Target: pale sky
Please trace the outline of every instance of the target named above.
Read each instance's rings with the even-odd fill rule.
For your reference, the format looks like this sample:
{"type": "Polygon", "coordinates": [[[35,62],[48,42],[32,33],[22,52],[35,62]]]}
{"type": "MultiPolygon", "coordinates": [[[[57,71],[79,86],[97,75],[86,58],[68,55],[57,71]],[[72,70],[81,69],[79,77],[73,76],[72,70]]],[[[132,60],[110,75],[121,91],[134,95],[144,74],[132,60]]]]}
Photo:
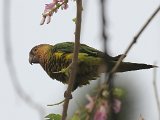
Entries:
{"type": "MultiPolygon", "coordinates": [[[[68,10],[64,11],[60,11],[56,14],[53,15],[51,23],[47,25],[40,26],[41,15],[43,11],[45,3],[49,3],[52,1],[37,1],[29,0],[25,1],[19,0],[13,0],[11,4],[11,37],[14,60],[20,84],[27,94],[29,94],[35,101],[43,106],[46,111],[46,115],[51,112],[57,113],[61,113],[62,105],[54,107],[46,107],[47,104],[55,103],[63,100],[63,94],[66,87],[61,83],[48,77],[39,65],[30,65],[28,61],[28,55],[31,48],[37,44],[46,43],[55,44],[61,42],[74,40],[74,30],[75,24],[71,21],[75,16],[76,6],[74,2],[70,0],[68,10]]],[[[110,0],[108,9],[109,17],[108,25],[109,33],[109,42],[108,46],[110,49],[110,54],[114,56],[123,53],[135,35],[144,23],[160,3],[159,0],[126,0],[120,1],[114,0],[110,0]]],[[[137,120],[141,113],[146,120],[158,120],[158,114],[154,94],[152,80],[153,82],[153,70],[142,70],[144,71],[129,72],[116,75],[116,79],[115,83],[117,86],[121,86],[127,89],[127,96],[125,106],[125,110],[131,111],[132,115],[124,116],[124,119],[137,120]]],[[[1,56],[0,69],[0,76],[1,80],[0,89],[0,120],[22,120],[40,120],[37,112],[25,104],[16,94],[11,83],[4,57],[3,34],[0,34],[0,51],[1,56]]],[[[158,66],[160,66],[160,56],[159,52],[160,38],[160,13],[159,13],[140,37],[125,59],[125,61],[152,64],[156,61],[158,66]]],[[[100,36],[99,3],[97,0],[82,0],[87,3],[84,5],[82,31],[81,41],[86,44],[101,50],[100,36]]],[[[92,88],[92,84],[87,86],[77,89],[73,96],[76,99],[72,100],[73,105],[70,106],[70,110],[76,110],[71,106],[77,106],[75,102],[80,102],[80,99],[84,100],[86,91],[92,88]]],[[[160,71],[158,67],[157,72],[157,78],[159,90],[160,90],[160,71]]],[[[3,8],[3,1],[1,0],[0,3],[0,7],[3,8]]],[[[0,26],[0,33],[3,33],[3,28],[0,26]]],[[[2,27],[2,20],[1,18],[0,25],[2,27]]],[[[0,16],[2,19],[2,13],[1,11],[0,16]]]]}

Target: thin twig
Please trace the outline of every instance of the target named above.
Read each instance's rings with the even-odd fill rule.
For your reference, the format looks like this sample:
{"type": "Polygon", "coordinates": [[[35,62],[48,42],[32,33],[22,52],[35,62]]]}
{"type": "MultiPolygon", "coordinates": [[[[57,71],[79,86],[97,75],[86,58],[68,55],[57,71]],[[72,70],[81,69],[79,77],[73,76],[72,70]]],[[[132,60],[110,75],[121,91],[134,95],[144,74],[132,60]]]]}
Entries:
{"type": "Polygon", "coordinates": [[[94,115],[96,111],[96,107],[98,106],[96,106],[98,102],[98,100],[102,90],[102,86],[100,90],[98,90],[98,91],[95,98],[94,104],[92,110],[88,116],[88,119],[86,120],[94,119],[94,115]]]}
{"type": "Polygon", "coordinates": [[[65,99],[57,103],[53,104],[46,105],[48,106],[52,106],[59,105],[63,103],[64,103],[65,99]]]}
{"type": "Polygon", "coordinates": [[[160,10],[160,6],[157,7],[157,8],[146,22],[137,34],[136,36],[135,34],[135,36],[130,44],[124,53],[119,59],[116,64],[113,68],[111,72],[111,74],[115,73],[117,69],[125,57],[128,53],[132,47],[137,41],[137,40],[146,28],[156,15],[160,10]]]}
{"type": "MultiPolygon", "coordinates": [[[[113,82],[112,77],[109,78],[110,80],[107,79],[107,69],[109,65],[108,61],[110,60],[110,56],[109,56],[107,44],[108,40],[108,37],[106,29],[107,28],[107,24],[106,9],[107,8],[106,5],[107,0],[100,0],[101,12],[100,10],[101,16],[101,35],[103,39],[102,38],[103,42],[103,50],[105,54],[105,59],[104,57],[106,73],[104,77],[106,78],[103,78],[107,81],[109,81],[111,82],[107,82],[106,86],[104,87],[103,84],[97,94],[96,99],[96,103],[98,100],[98,98],[101,93],[102,93],[104,88],[110,93],[108,97],[109,97],[108,101],[107,99],[109,106],[108,110],[110,111],[109,116],[110,114],[110,119],[111,119],[115,120],[115,116],[114,114],[112,104],[113,106],[113,93],[112,95],[113,82]]],[[[93,118],[95,111],[93,108],[92,114],[90,115],[92,119],[93,119],[93,118]]],[[[94,107],[95,109],[96,108],[96,104],[95,103],[94,107]]]]}
{"type": "Polygon", "coordinates": [[[127,49],[126,50],[122,56],[121,54],[121,56],[118,61],[117,61],[115,65],[111,71],[109,75],[108,81],[106,82],[110,82],[113,75],[113,73],[115,73],[121,63],[128,53],[132,47],[137,41],[138,39],[145,29],[153,19],[160,10],[160,6],[157,7],[157,8],[146,22],[137,34],[137,36],[136,34],[132,41],[129,45],[127,49]]]}
{"type": "MultiPolygon", "coordinates": [[[[160,102],[158,94],[158,91],[156,79],[157,71],[156,70],[158,69],[154,68],[153,71],[153,84],[155,96],[156,101],[158,110],[158,114],[159,120],[160,120],[160,102]]],[[[156,64],[155,63],[155,65],[156,65],[156,64]]]]}
{"type": "MultiPolygon", "coordinates": [[[[105,58],[106,66],[106,71],[108,66],[109,63],[108,62],[109,57],[108,59],[109,55],[108,54],[107,43],[108,39],[107,39],[108,37],[106,31],[107,21],[105,12],[106,10],[105,11],[106,7],[106,4],[107,0],[102,0],[100,1],[101,5],[101,15],[102,19],[101,17],[102,21],[102,35],[104,47],[103,50],[104,48],[105,58]]],[[[106,89],[108,89],[109,93],[110,93],[109,95],[109,99],[108,101],[109,105],[109,109],[110,113],[109,113],[111,117],[110,118],[114,120],[115,120],[115,116],[114,114],[112,104],[113,106],[113,96],[112,91],[113,85],[113,81],[112,77],[109,77],[109,80],[107,80],[107,76],[106,76],[107,74],[107,70],[106,72],[105,76],[105,80],[109,81],[111,81],[107,83],[108,88],[107,86],[106,89]]]]}
{"type": "Polygon", "coordinates": [[[76,70],[78,59],[78,55],[80,44],[80,38],[81,26],[81,22],[82,6],[82,0],[76,0],[77,8],[76,24],[75,36],[75,40],[74,51],[72,62],[71,73],[70,75],[68,87],[65,93],[66,93],[67,96],[65,96],[65,101],[63,107],[62,120],[66,120],[68,107],[70,99],[70,96],[72,96],[71,93],[73,89],[74,82],[76,74],[76,70]]]}
{"type": "MultiPolygon", "coordinates": [[[[158,6],[156,10],[155,10],[151,16],[146,22],[140,30],[135,36],[132,41],[129,45],[125,52],[124,53],[119,59],[116,63],[114,67],[112,69],[108,76],[108,78],[107,83],[109,88],[108,88],[110,91],[113,85],[113,83],[112,79],[114,74],[120,65],[123,60],[126,56],[130,50],[137,41],[140,36],[149,24],[160,10],[160,6],[158,6]]],[[[112,92],[111,90],[110,92],[112,92]]]]}
{"type": "Polygon", "coordinates": [[[20,98],[28,105],[32,108],[38,111],[40,118],[42,120],[44,119],[44,110],[42,106],[33,101],[31,97],[25,93],[25,92],[22,88],[19,83],[18,77],[17,75],[15,66],[13,60],[13,55],[11,46],[10,27],[10,9],[11,1],[9,0],[4,0],[4,5],[3,9],[4,7],[3,14],[3,24],[4,34],[3,32],[4,36],[4,43],[6,64],[8,68],[9,73],[12,84],[15,90],[15,91],[20,98]]]}
{"type": "Polygon", "coordinates": [[[103,46],[104,52],[106,54],[108,54],[107,49],[107,45],[106,47],[107,43],[107,37],[108,39],[106,32],[106,28],[107,24],[106,19],[105,10],[106,6],[105,8],[106,4],[106,0],[102,0],[100,1],[101,5],[101,18],[102,22],[101,27],[102,25],[101,29],[102,27],[102,33],[101,31],[102,35],[103,41],[104,48],[103,46]]]}
{"type": "MultiPolygon", "coordinates": [[[[107,48],[106,44],[107,46],[107,41],[106,26],[106,20],[105,11],[105,7],[106,3],[105,5],[106,0],[100,0],[100,6],[101,12],[100,10],[101,16],[101,35],[103,42],[103,50],[107,58],[108,55],[107,48]]],[[[100,95],[102,90],[103,86],[99,86],[102,85],[100,83],[101,77],[99,81],[98,79],[98,86],[100,87],[100,91],[99,89],[96,95],[95,101],[95,105],[94,103],[93,108],[89,115],[88,114],[87,120],[94,119],[94,115],[96,111],[96,109],[94,109],[98,106],[96,106],[100,95]]],[[[106,62],[106,66],[105,66],[107,69],[107,64],[106,62]]],[[[106,79],[106,74],[105,77],[104,79],[106,79]]],[[[102,67],[101,65],[100,67],[102,67]]],[[[107,59],[106,61],[107,62],[107,59]]]]}

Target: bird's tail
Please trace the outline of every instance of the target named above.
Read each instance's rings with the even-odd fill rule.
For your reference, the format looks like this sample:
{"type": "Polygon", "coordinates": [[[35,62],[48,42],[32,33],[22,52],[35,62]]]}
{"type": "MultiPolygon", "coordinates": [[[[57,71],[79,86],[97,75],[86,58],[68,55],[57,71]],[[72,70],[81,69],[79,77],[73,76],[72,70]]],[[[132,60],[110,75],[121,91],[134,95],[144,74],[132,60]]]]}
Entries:
{"type": "MultiPolygon", "coordinates": [[[[144,69],[148,69],[153,68],[158,66],[153,65],[150,65],[138,63],[122,62],[116,71],[117,72],[122,72],[131,71],[144,69]]],[[[112,66],[115,65],[116,61],[115,63],[110,66],[114,67],[112,66]]]]}

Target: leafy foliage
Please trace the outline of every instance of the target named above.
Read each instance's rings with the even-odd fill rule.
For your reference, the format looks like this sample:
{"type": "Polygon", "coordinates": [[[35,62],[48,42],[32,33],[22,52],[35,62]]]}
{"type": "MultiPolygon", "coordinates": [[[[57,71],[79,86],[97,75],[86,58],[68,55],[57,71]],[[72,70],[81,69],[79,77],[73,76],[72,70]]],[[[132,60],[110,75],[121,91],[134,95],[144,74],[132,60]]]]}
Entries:
{"type": "Polygon", "coordinates": [[[75,113],[71,119],[72,120],[81,120],[79,114],[75,113]]]}
{"type": "Polygon", "coordinates": [[[117,87],[113,89],[113,96],[116,98],[120,99],[124,98],[125,94],[125,91],[121,88],[117,88],[117,87]]]}
{"type": "Polygon", "coordinates": [[[50,114],[45,117],[46,119],[47,120],[61,120],[62,118],[63,117],[59,114],[50,114]]]}
{"type": "MultiPolygon", "coordinates": [[[[79,108],[74,114],[71,119],[72,120],[87,120],[93,118],[95,120],[105,120],[109,119],[109,106],[108,102],[109,92],[107,87],[108,86],[104,87],[102,91],[101,96],[100,95],[97,99],[96,94],[98,93],[94,93],[94,95],[90,96],[91,95],[86,95],[86,97],[88,101],[88,103],[82,107],[79,108]]],[[[116,114],[120,113],[122,106],[122,101],[125,96],[125,90],[121,88],[116,87],[114,88],[113,89],[113,107],[112,105],[115,114],[116,114]]]]}

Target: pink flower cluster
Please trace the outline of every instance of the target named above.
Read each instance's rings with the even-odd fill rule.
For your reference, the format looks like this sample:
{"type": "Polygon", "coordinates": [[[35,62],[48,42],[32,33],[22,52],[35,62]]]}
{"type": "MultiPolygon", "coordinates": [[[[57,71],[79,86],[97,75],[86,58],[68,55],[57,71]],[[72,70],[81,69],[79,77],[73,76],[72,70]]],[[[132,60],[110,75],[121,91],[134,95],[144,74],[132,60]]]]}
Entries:
{"type": "Polygon", "coordinates": [[[44,11],[42,15],[43,15],[40,25],[43,25],[46,19],[47,19],[47,23],[46,21],[47,24],[50,23],[51,19],[51,17],[55,11],[55,14],[61,6],[62,11],[64,9],[65,11],[68,7],[68,5],[66,1],[67,0],[53,0],[52,3],[48,4],[45,4],[45,8],[44,11]]]}
{"type": "Polygon", "coordinates": [[[107,120],[108,116],[109,110],[108,102],[106,100],[102,100],[104,101],[101,101],[100,105],[96,111],[95,115],[94,116],[94,120],[107,120]]]}
{"type": "MultiPolygon", "coordinates": [[[[108,119],[108,115],[109,111],[108,101],[106,99],[102,100],[104,99],[100,100],[97,108],[96,109],[94,117],[94,120],[106,120],[108,119]]],[[[95,105],[95,98],[88,95],[86,96],[89,102],[85,107],[90,114],[93,110],[95,105]]],[[[115,98],[113,102],[113,106],[112,106],[115,113],[119,113],[121,109],[121,101],[119,99],[115,98]]]]}

